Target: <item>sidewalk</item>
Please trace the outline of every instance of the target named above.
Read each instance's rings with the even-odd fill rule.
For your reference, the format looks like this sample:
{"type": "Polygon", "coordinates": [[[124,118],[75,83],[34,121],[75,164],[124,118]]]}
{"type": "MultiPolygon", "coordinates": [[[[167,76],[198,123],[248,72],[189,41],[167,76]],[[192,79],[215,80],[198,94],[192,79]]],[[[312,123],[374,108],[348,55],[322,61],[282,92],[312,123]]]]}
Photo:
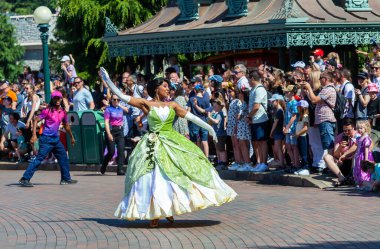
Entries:
{"type": "MultiPolygon", "coordinates": [[[[330,175],[318,175],[302,176],[291,174],[286,174],[280,171],[271,171],[262,173],[246,172],[239,172],[233,171],[223,170],[218,172],[222,179],[228,180],[243,181],[253,181],[261,184],[280,185],[304,187],[312,187],[322,189],[333,187],[333,181],[334,177],[330,175]]],[[[100,165],[92,165],[70,164],[70,171],[75,171],[100,172],[100,165]]],[[[0,170],[24,170],[28,167],[28,163],[24,163],[18,164],[4,161],[0,161],[0,170]]],[[[39,170],[54,171],[59,171],[59,164],[44,164],[40,166],[39,170]]],[[[107,173],[116,173],[117,167],[115,166],[107,166],[107,173]]]]}

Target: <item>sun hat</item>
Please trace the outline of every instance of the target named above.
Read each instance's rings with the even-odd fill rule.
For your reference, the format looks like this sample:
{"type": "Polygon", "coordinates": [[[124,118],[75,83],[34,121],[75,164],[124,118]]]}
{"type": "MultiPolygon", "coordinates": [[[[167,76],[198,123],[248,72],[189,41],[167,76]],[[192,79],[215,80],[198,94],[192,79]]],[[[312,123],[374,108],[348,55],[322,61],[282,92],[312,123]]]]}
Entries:
{"type": "Polygon", "coordinates": [[[53,93],[52,91],[51,98],[58,97],[63,98],[62,94],[60,94],[62,93],[58,91],[54,91],[53,93]]]}
{"type": "Polygon", "coordinates": [[[65,55],[64,55],[61,60],[61,62],[70,61],[70,60],[69,56],[65,55]]]}
{"type": "Polygon", "coordinates": [[[273,94],[271,98],[268,100],[270,101],[283,100],[284,102],[284,97],[282,95],[278,94],[273,94]]]}
{"type": "Polygon", "coordinates": [[[368,84],[367,92],[378,93],[379,91],[379,90],[376,84],[372,83],[368,84]]]}
{"type": "Polygon", "coordinates": [[[304,100],[300,100],[297,104],[297,106],[303,107],[304,108],[308,108],[309,107],[309,103],[308,102],[304,100]]]}
{"type": "Polygon", "coordinates": [[[204,89],[203,85],[199,84],[197,85],[196,85],[194,89],[197,91],[199,90],[204,91],[204,89]]]}

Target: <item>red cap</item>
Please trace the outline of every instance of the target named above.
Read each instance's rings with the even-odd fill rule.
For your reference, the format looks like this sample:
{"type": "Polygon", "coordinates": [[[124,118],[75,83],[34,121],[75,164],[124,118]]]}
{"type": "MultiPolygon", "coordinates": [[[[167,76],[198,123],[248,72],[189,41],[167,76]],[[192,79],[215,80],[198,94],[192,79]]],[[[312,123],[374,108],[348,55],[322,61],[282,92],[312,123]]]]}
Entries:
{"type": "Polygon", "coordinates": [[[323,57],[324,55],[324,51],[321,49],[315,49],[317,50],[313,51],[313,54],[318,56],[323,57]]]}

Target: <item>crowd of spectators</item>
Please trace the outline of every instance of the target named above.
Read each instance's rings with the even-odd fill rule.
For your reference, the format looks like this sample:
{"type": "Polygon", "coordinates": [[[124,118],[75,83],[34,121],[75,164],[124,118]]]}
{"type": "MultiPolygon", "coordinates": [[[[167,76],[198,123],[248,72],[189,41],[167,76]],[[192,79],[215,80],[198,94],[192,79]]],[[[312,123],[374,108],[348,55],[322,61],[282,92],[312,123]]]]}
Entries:
{"type": "MultiPolygon", "coordinates": [[[[376,172],[372,151],[377,145],[380,135],[380,101],[379,97],[380,77],[380,49],[375,46],[367,67],[354,77],[358,82],[353,82],[350,71],[341,62],[338,54],[333,52],[325,55],[322,49],[312,51],[309,62],[299,61],[292,64],[292,71],[287,72],[264,64],[248,70],[245,65],[239,64],[230,68],[210,69],[207,74],[197,74],[190,78],[183,75],[177,62],[173,58],[171,64],[165,71],[165,80],[169,83],[171,91],[169,101],[174,101],[214,127],[218,138],[217,144],[210,144],[208,132],[202,128],[181,118],[176,118],[173,128],[199,146],[211,161],[210,150],[215,150],[216,157],[214,161],[216,169],[257,172],[267,171],[270,167],[293,174],[306,175],[325,172],[329,169],[338,177],[336,185],[354,184],[361,188],[372,179],[370,172],[376,172]]],[[[120,151],[125,145],[130,151],[148,129],[147,119],[142,111],[124,103],[110,93],[105,82],[97,83],[93,89],[89,89],[82,78],[77,76],[72,56],[62,56],[62,76],[54,75],[50,83],[52,88],[60,91],[64,97],[63,103],[65,110],[80,111],[94,109],[105,111],[106,131],[105,137],[107,141],[108,151],[102,171],[105,172],[106,164],[114,158],[122,175],[121,166],[129,160],[120,151]],[[114,121],[117,114],[123,121],[114,121]],[[118,133],[114,132],[117,125],[118,133]],[[119,153],[115,152],[116,145],[119,153]]],[[[29,68],[25,67],[24,73],[16,83],[1,82],[0,87],[1,125],[2,133],[0,150],[8,152],[11,160],[23,161],[25,154],[32,158],[38,149],[38,143],[30,145],[32,118],[45,106],[43,81],[32,76],[29,68]]],[[[125,94],[140,98],[149,99],[145,85],[152,78],[128,69],[118,77],[114,77],[113,81],[125,94]]]]}

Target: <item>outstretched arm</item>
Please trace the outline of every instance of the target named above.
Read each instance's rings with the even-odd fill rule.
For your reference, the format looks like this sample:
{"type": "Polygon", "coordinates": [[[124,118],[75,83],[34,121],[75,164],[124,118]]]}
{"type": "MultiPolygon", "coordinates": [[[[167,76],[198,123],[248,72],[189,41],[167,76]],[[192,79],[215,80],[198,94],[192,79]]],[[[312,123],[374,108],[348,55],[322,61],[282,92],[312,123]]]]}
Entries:
{"type": "Polygon", "coordinates": [[[111,91],[115,94],[126,103],[127,103],[132,106],[136,107],[143,110],[144,112],[149,111],[149,106],[146,100],[141,98],[136,98],[123,94],[113,83],[110,79],[107,71],[102,67],[101,66],[99,73],[99,75],[106,83],[111,91]]]}

